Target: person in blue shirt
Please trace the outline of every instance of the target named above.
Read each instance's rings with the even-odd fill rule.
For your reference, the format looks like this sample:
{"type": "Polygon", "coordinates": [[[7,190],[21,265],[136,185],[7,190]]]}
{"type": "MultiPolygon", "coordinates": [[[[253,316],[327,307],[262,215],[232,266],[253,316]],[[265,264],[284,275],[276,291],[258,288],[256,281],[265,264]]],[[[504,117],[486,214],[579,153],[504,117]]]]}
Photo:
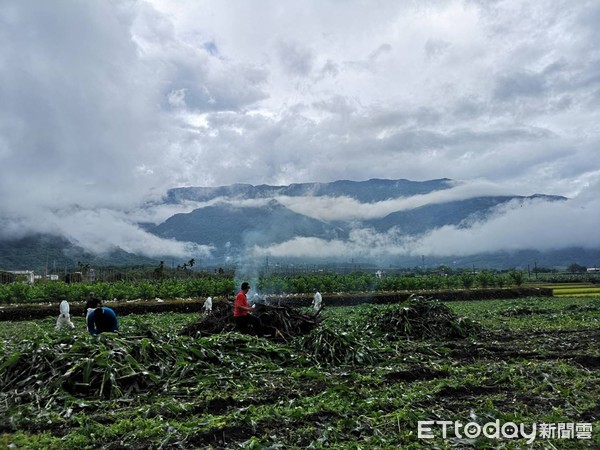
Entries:
{"type": "Polygon", "coordinates": [[[90,306],[94,309],[87,315],[87,323],[88,331],[93,335],[97,335],[104,332],[118,332],[118,320],[114,311],[110,308],[102,306],[101,300],[96,299],[90,306]]]}

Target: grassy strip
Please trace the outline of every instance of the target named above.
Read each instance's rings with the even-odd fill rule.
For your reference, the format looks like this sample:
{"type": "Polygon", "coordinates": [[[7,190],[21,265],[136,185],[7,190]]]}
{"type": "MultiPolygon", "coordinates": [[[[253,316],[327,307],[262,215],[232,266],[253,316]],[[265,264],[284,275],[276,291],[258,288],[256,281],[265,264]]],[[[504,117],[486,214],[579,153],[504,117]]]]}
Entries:
{"type": "Polygon", "coordinates": [[[570,295],[591,294],[600,295],[600,288],[582,288],[560,289],[553,289],[553,295],[558,296],[570,295]]]}

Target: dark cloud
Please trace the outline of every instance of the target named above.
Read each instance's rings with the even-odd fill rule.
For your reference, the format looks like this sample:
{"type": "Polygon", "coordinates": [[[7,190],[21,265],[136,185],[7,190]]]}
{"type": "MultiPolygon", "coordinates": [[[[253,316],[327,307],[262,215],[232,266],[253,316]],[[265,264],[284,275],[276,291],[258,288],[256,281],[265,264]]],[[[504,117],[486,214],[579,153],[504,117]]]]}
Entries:
{"type": "Polygon", "coordinates": [[[499,100],[509,100],[516,97],[527,96],[535,97],[543,95],[546,91],[546,81],[544,77],[539,74],[531,73],[519,72],[510,75],[502,76],[496,81],[496,86],[494,92],[494,96],[499,100]]]}
{"type": "MultiPolygon", "coordinates": [[[[10,194],[28,197],[33,204],[50,202],[60,204],[63,200],[48,198],[71,191],[71,201],[114,201],[124,194],[115,195],[107,187],[117,190],[127,190],[137,181],[138,161],[136,156],[141,150],[141,144],[157,126],[156,117],[153,113],[153,96],[145,84],[146,68],[141,65],[130,33],[131,17],[126,8],[122,10],[101,2],[86,4],[27,2],[17,9],[0,33],[3,41],[13,43],[0,49],[3,60],[10,61],[10,69],[0,72],[0,131],[4,145],[1,164],[3,186],[10,194]],[[24,179],[29,181],[26,191],[21,188],[24,179]],[[122,101],[124,91],[128,93],[128,101],[122,101]]],[[[144,151],[152,152],[148,146],[144,151]]]]}
{"type": "Polygon", "coordinates": [[[375,50],[369,54],[368,59],[372,61],[373,61],[377,60],[380,56],[391,51],[393,47],[389,44],[382,44],[375,50]]]}

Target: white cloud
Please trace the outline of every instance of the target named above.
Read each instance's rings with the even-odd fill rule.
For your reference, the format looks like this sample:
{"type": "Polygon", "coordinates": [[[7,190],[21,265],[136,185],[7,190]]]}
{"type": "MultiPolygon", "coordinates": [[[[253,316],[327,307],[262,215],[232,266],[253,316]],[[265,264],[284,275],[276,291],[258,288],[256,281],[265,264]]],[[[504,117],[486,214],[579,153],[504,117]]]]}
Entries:
{"type": "MultiPolygon", "coordinates": [[[[383,178],[480,180],[490,186],[504,186],[516,194],[548,193],[573,197],[585,192],[600,174],[600,107],[600,55],[597,49],[600,9],[595,1],[568,2],[564,0],[477,2],[462,0],[433,0],[420,2],[311,0],[294,3],[271,0],[219,2],[214,0],[150,1],[29,2],[6,0],[0,4],[0,40],[11,43],[0,47],[0,216],[7,232],[21,233],[32,222],[37,229],[75,233],[62,218],[79,211],[113,210],[120,217],[179,185],[214,186],[239,182],[262,184],[383,178]]],[[[321,219],[375,217],[388,211],[437,200],[434,195],[361,206],[347,199],[280,199],[291,208],[321,219]]],[[[534,231],[538,214],[524,217],[532,226],[506,221],[505,226],[534,231]]],[[[103,239],[91,230],[77,235],[92,247],[103,239]]],[[[468,195],[458,188],[442,195],[468,195]]],[[[110,220],[111,214],[101,214],[97,220],[110,220]]],[[[491,233],[492,223],[480,233],[491,233]]]]}
{"type": "Polygon", "coordinates": [[[408,236],[396,228],[380,234],[369,229],[354,229],[347,240],[328,240],[313,238],[299,238],[267,247],[254,246],[252,254],[259,257],[268,256],[278,257],[339,259],[357,258],[379,260],[389,260],[394,257],[405,256],[428,256],[439,257],[473,255],[483,253],[536,249],[542,251],[562,249],[571,247],[600,248],[600,233],[597,228],[600,221],[600,199],[595,195],[591,198],[590,193],[596,192],[597,184],[578,199],[550,202],[540,199],[511,202],[497,207],[492,217],[484,221],[472,223],[467,226],[443,226],[419,236],[408,236]]]}
{"type": "Polygon", "coordinates": [[[506,188],[486,182],[473,182],[471,183],[459,183],[449,189],[437,191],[425,194],[397,198],[371,203],[364,203],[349,197],[331,197],[327,196],[317,197],[275,197],[279,202],[293,211],[313,218],[325,221],[333,221],[337,220],[352,221],[380,218],[396,211],[402,211],[416,208],[429,204],[434,204],[467,199],[482,196],[515,195],[506,188]]]}
{"type": "Polygon", "coordinates": [[[550,203],[533,200],[524,204],[510,204],[500,208],[494,218],[467,228],[448,226],[437,229],[415,242],[412,248],[412,253],[436,256],[465,255],[506,250],[510,251],[532,249],[543,251],[561,249],[572,247],[600,248],[600,232],[597,231],[600,220],[600,200],[582,205],[575,201],[550,203]]]}

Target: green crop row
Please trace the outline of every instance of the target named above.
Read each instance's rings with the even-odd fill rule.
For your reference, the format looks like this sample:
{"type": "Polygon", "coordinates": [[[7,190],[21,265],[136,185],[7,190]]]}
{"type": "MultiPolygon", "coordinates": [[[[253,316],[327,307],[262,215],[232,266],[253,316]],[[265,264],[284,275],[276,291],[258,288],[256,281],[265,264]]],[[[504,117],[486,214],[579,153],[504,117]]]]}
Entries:
{"type": "Polygon", "coordinates": [[[386,276],[379,278],[372,274],[362,274],[358,273],[346,275],[330,275],[309,274],[292,276],[279,276],[261,277],[258,282],[258,289],[262,292],[269,294],[300,293],[306,293],[314,289],[327,293],[344,292],[350,293],[357,292],[384,292],[410,290],[433,290],[501,287],[512,285],[521,285],[524,281],[524,274],[520,272],[511,272],[507,274],[498,274],[484,271],[476,274],[467,272],[457,275],[398,276],[386,276]]]}
{"type": "Polygon", "coordinates": [[[64,299],[71,302],[84,300],[92,291],[98,298],[123,300],[136,299],[205,297],[211,295],[227,295],[234,291],[235,287],[232,279],[216,277],[212,278],[170,279],[152,281],[148,280],[86,283],[67,283],[56,281],[31,284],[16,282],[5,284],[0,284],[0,303],[23,303],[41,301],[59,301],[64,299]]]}
{"type": "MultiPolygon", "coordinates": [[[[143,280],[83,282],[42,281],[31,284],[23,282],[14,282],[0,285],[0,304],[21,303],[46,301],[55,302],[65,299],[69,301],[82,301],[93,291],[98,298],[124,300],[161,298],[165,299],[231,295],[235,293],[239,280],[234,280],[233,276],[203,276],[186,278],[164,278],[156,280],[143,280]]],[[[365,274],[357,273],[348,275],[330,274],[308,274],[289,276],[274,275],[270,276],[262,276],[257,280],[249,280],[257,292],[268,295],[295,294],[306,294],[316,289],[323,293],[391,292],[404,291],[443,290],[481,288],[499,288],[523,284],[525,276],[522,272],[513,271],[507,274],[498,274],[484,271],[476,274],[466,272],[456,275],[396,276],[377,277],[373,274],[365,274]]]]}

